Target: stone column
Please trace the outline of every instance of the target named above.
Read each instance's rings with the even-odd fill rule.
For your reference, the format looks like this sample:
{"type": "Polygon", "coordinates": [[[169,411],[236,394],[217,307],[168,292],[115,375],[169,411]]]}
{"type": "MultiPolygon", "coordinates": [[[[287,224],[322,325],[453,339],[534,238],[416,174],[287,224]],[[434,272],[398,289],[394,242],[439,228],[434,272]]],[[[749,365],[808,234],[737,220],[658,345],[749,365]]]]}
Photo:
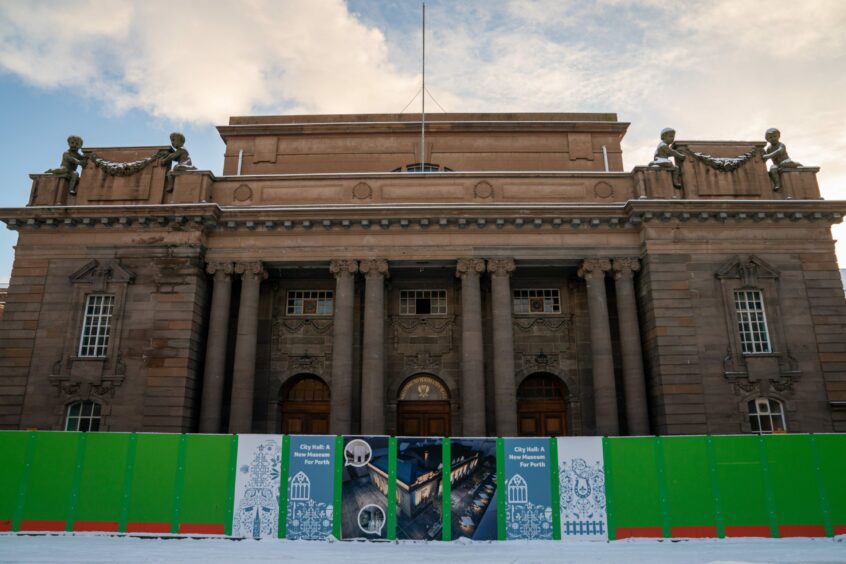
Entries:
{"type": "Polygon", "coordinates": [[[385,434],[385,400],[384,381],[385,359],[384,317],[385,313],[384,281],[388,274],[388,262],[384,259],[365,259],[360,261],[359,269],[365,276],[365,294],[362,363],[362,399],[361,430],[362,434],[385,434]]]}
{"type": "Polygon", "coordinates": [[[485,269],[485,260],[477,258],[463,258],[458,260],[456,274],[461,279],[462,323],[462,359],[461,404],[463,436],[485,436],[485,395],[480,280],[480,275],[485,269]]]}
{"type": "Polygon", "coordinates": [[[634,272],[641,270],[639,260],[633,256],[613,259],[613,265],[621,345],[627,426],[629,435],[649,435],[649,427],[642,354],[635,291],[633,282],[634,272]]]}
{"type": "Polygon", "coordinates": [[[267,277],[261,262],[237,263],[234,271],[243,275],[237,328],[229,426],[229,433],[250,433],[252,429],[253,399],[254,390],[259,297],[261,281],[267,277]]]}
{"type": "Polygon", "coordinates": [[[515,268],[515,261],[511,258],[496,258],[488,260],[488,270],[491,274],[492,290],[494,394],[496,417],[496,432],[498,436],[514,436],[518,435],[513,335],[512,300],[510,285],[510,277],[515,268]]]}
{"type": "Polygon", "coordinates": [[[233,263],[209,263],[206,270],[209,274],[213,274],[214,278],[205,363],[199,429],[200,433],[221,433],[221,415],[224,375],[226,360],[227,344],[233,267],[233,263]]]}
{"type": "Polygon", "coordinates": [[[582,263],[577,275],[585,279],[587,288],[590,329],[596,425],[596,432],[600,435],[619,435],[619,427],[609,319],[605,286],[605,273],[610,270],[610,261],[606,259],[586,259],[582,263]]]}
{"type": "Polygon", "coordinates": [[[329,269],[336,279],[336,286],[334,304],[334,317],[332,355],[330,434],[351,434],[351,413],[353,354],[353,322],[355,274],[358,270],[358,263],[354,260],[331,260],[329,269]]]}

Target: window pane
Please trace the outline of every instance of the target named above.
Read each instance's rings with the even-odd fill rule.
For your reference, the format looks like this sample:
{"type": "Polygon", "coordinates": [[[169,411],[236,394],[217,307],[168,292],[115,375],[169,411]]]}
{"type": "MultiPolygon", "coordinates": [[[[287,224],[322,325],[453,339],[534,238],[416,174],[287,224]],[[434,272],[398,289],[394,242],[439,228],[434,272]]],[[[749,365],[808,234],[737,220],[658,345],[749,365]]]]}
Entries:
{"type": "Polygon", "coordinates": [[[760,290],[736,290],[735,295],[735,307],[742,352],[746,354],[765,353],[770,353],[772,350],[767,327],[762,294],[760,290]]]}
{"type": "Polygon", "coordinates": [[[512,291],[512,306],[514,313],[521,314],[552,314],[561,312],[560,303],[560,293],[558,289],[516,289],[512,291]]]}
{"type": "Polygon", "coordinates": [[[405,315],[443,315],[447,313],[447,307],[446,290],[400,290],[400,314],[405,315]]]}

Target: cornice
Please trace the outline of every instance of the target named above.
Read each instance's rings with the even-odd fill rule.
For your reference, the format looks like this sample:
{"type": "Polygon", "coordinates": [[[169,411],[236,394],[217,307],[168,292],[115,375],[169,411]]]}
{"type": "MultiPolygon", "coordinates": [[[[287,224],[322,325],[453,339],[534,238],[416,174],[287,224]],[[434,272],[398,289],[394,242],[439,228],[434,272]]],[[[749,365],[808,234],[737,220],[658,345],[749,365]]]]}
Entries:
{"type": "Polygon", "coordinates": [[[753,225],[765,221],[788,225],[792,223],[816,223],[829,225],[841,222],[846,212],[846,201],[804,200],[667,200],[641,199],[615,204],[561,204],[539,203],[505,204],[404,204],[264,206],[237,207],[208,204],[77,206],[36,206],[0,209],[0,219],[11,229],[60,228],[139,228],[220,231],[328,230],[447,229],[600,229],[636,228],[643,224],[677,222],[753,225]]]}

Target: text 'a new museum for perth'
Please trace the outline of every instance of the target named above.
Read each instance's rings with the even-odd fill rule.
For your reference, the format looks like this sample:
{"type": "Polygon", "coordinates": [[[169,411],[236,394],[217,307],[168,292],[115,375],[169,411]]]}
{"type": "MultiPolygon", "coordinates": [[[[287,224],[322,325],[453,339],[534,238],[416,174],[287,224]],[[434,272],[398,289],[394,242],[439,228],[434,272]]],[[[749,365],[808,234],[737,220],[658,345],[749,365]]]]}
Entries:
{"type": "Polygon", "coordinates": [[[759,141],[681,141],[665,129],[654,160],[624,171],[620,142],[628,127],[613,114],[443,114],[428,116],[424,139],[416,115],[236,116],[218,130],[226,144],[222,176],[192,165],[182,135],[160,147],[91,148],[73,136],[58,168],[34,175],[28,205],[0,210],[1,220],[19,236],[0,334],[0,427],[76,430],[514,436],[846,431],[846,309],[830,229],[846,212],[846,202],[821,200],[815,168],[791,161],[775,129],[759,141]]]}

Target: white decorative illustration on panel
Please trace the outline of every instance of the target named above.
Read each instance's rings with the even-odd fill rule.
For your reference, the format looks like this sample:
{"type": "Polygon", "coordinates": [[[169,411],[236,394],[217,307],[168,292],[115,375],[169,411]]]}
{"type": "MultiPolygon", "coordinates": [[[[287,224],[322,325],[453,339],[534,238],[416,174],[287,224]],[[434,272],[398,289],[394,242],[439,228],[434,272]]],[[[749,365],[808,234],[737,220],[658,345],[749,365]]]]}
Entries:
{"type": "Polygon", "coordinates": [[[560,511],[562,533],[562,539],[577,538],[592,540],[604,540],[608,539],[604,463],[601,437],[584,437],[580,438],[558,438],[559,468],[560,511]]]}
{"type": "Polygon", "coordinates": [[[291,479],[290,496],[290,500],[295,501],[307,501],[310,497],[310,481],[304,472],[300,471],[291,479]]]}
{"type": "Polygon", "coordinates": [[[516,474],[507,482],[507,502],[516,504],[525,503],[528,501],[528,488],[525,479],[520,474],[516,474]]]}
{"type": "Polygon", "coordinates": [[[552,511],[551,507],[529,502],[528,485],[525,479],[520,474],[515,474],[507,481],[507,523],[511,529],[508,533],[508,540],[517,539],[531,540],[540,539],[549,539],[552,525],[552,511]]]}
{"type": "Polygon", "coordinates": [[[281,437],[270,435],[238,435],[238,452],[232,536],[260,538],[276,538],[278,530],[281,454],[281,437]]]}

